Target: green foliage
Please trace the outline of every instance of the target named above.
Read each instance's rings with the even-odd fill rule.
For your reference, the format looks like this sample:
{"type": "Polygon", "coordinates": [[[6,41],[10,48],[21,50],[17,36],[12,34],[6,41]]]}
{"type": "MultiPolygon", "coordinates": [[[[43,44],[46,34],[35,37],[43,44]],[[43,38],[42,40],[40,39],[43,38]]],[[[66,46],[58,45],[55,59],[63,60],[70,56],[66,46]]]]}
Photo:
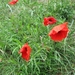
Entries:
{"type": "MultiPolygon", "coordinates": [[[[9,0],[6,1],[0,0],[0,75],[74,75],[75,73],[75,48],[75,29],[74,25],[75,23],[73,19],[74,17],[75,10],[74,6],[75,7],[74,3],[71,2],[71,0],[67,0],[63,1],[59,0],[58,1],[54,0],[48,0],[48,2],[46,3],[43,2],[43,3],[37,0],[19,0],[19,1],[16,5],[10,6],[12,5],[8,5],[9,0]],[[68,24],[70,31],[68,37],[61,42],[55,43],[51,40],[48,36],[49,29],[44,26],[43,23],[43,18],[49,16],[54,16],[57,20],[58,22],[55,24],[59,24],[64,22],[67,21],[69,22],[69,26],[68,24]],[[31,58],[29,62],[27,62],[20,57],[22,56],[18,54],[18,52],[22,45],[26,43],[27,42],[28,42],[32,49],[31,56],[31,58]]],[[[50,28],[51,30],[51,27],[50,28]]]]}

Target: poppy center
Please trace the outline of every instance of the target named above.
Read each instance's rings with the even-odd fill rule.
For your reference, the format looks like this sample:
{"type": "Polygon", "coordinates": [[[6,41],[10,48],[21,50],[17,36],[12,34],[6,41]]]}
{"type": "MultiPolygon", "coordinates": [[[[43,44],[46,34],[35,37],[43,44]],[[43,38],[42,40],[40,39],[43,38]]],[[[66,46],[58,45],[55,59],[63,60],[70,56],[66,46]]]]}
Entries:
{"type": "Polygon", "coordinates": [[[23,53],[27,53],[27,48],[25,46],[23,53]]]}
{"type": "Polygon", "coordinates": [[[52,21],[52,19],[49,19],[49,21],[52,21]]]}
{"type": "Polygon", "coordinates": [[[25,50],[27,53],[27,48],[25,46],[25,50]]]}
{"type": "Polygon", "coordinates": [[[58,34],[61,34],[61,31],[59,31],[58,34]]]}

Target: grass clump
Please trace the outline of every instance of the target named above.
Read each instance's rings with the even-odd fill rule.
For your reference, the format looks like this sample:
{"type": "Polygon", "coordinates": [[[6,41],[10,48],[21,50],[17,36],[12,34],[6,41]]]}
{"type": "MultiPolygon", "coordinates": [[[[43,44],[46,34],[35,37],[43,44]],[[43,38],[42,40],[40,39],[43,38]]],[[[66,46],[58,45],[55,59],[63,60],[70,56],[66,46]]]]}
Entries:
{"type": "Polygon", "coordinates": [[[75,7],[73,2],[70,0],[60,1],[62,0],[55,1],[57,0],[48,0],[47,4],[45,1],[41,2],[37,0],[19,0],[17,4],[12,6],[8,4],[9,0],[2,2],[4,1],[0,0],[0,37],[0,75],[74,75],[75,73],[75,53],[75,41],[74,37],[75,34],[74,29],[75,31],[74,24],[74,12],[75,14],[74,7],[75,7]],[[68,21],[69,24],[68,25],[70,31],[69,32],[68,37],[63,40],[64,41],[58,42],[56,43],[49,38],[48,35],[49,30],[53,28],[49,27],[45,27],[43,24],[43,17],[53,16],[57,19],[57,23],[54,25],[62,23],[66,21],[68,21]],[[20,57],[22,56],[18,54],[18,52],[24,43],[28,42],[32,49],[31,56],[30,60],[27,62],[20,57]]]}

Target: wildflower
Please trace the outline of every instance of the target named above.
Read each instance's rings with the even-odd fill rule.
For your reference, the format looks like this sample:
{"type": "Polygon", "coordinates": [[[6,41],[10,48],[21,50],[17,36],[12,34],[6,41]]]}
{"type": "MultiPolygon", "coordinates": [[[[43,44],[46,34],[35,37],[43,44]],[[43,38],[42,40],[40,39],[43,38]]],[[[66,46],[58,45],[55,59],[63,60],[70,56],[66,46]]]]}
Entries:
{"type": "Polygon", "coordinates": [[[20,53],[22,54],[22,58],[27,61],[29,61],[30,57],[31,49],[29,45],[27,44],[29,43],[27,43],[23,45],[19,52],[20,53]]]}
{"type": "Polygon", "coordinates": [[[50,25],[51,25],[57,22],[57,20],[53,17],[45,17],[44,20],[44,22],[43,22],[45,26],[50,25]]]}
{"type": "Polygon", "coordinates": [[[17,0],[13,0],[8,3],[11,5],[13,5],[17,3],[19,1],[17,0]]]}
{"type": "Polygon", "coordinates": [[[68,22],[66,22],[64,23],[54,27],[50,32],[49,35],[53,41],[54,40],[56,42],[62,41],[65,37],[66,38],[69,30],[67,26],[68,24],[68,22]]]}

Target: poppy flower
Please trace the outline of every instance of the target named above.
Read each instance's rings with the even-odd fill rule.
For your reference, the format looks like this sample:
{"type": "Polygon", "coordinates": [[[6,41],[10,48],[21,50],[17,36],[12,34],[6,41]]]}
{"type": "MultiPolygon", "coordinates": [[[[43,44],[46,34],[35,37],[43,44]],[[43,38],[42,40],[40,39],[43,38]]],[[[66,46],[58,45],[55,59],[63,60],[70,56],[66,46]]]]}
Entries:
{"type": "Polygon", "coordinates": [[[13,0],[8,3],[11,5],[13,5],[17,3],[19,1],[17,0],[13,0]]]}
{"type": "Polygon", "coordinates": [[[62,41],[65,37],[66,38],[69,30],[67,26],[68,24],[68,22],[66,22],[64,23],[54,27],[50,32],[49,35],[53,41],[54,40],[56,42],[62,41]]]}
{"type": "Polygon", "coordinates": [[[45,17],[44,20],[44,22],[43,22],[45,26],[54,24],[58,21],[53,17],[45,17]]]}
{"type": "Polygon", "coordinates": [[[28,44],[29,43],[27,43],[23,45],[19,52],[20,53],[22,54],[22,58],[27,61],[29,61],[30,58],[31,48],[28,44]]]}

